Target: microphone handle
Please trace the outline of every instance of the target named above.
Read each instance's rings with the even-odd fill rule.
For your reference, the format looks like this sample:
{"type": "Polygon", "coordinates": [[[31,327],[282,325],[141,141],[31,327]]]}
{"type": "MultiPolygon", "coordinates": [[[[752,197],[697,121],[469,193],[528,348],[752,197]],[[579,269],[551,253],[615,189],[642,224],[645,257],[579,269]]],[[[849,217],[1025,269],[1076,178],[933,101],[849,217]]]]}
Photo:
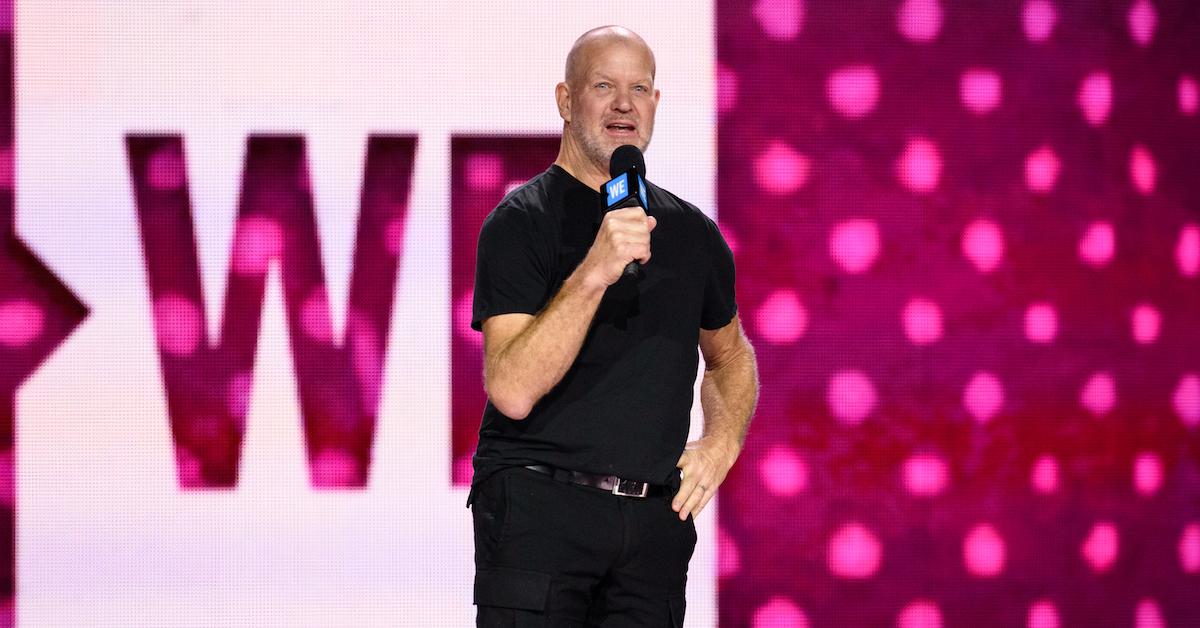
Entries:
{"type": "Polygon", "coordinates": [[[627,264],[623,271],[623,276],[627,277],[636,278],[640,269],[641,265],[639,261],[635,260],[627,264]]]}

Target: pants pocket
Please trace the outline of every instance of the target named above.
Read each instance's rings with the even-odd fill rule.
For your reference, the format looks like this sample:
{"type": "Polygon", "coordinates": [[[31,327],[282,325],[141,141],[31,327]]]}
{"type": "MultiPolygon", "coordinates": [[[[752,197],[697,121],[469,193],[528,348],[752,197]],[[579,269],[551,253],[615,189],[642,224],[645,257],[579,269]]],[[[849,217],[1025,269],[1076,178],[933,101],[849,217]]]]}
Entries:
{"type": "Polygon", "coordinates": [[[551,584],[551,575],[533,571],[511,568],[492,567],[477,569],[474,586],[474,603],[479,606],[485,606],[535,611],[541,612],[545,610],[551,584]]]}
{"type": "Polygon", "coordinates": [[[471,502],[475,547],[475,556],[477,565],[490,563],[495,553],[503,542],[507,527],[509,503],[508,494],[508,478],[506,473],[500,472],[488,478],[481,484],[472,488],[471,502]]]}

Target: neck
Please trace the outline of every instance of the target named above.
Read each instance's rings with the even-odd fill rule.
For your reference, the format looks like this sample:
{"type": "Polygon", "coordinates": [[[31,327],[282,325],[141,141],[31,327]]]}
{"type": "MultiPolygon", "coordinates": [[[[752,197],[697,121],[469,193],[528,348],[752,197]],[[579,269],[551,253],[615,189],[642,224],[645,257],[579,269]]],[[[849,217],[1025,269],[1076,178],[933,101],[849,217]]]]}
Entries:
{"type": "Polygon", "coordinates": [[[562,168],[574,177],[592,189],[599,191],[609,178],[607,166],[602,167],[587,158],[572,137],[568,128],[564,127],[559,153],[554,163],[562,168]]]}

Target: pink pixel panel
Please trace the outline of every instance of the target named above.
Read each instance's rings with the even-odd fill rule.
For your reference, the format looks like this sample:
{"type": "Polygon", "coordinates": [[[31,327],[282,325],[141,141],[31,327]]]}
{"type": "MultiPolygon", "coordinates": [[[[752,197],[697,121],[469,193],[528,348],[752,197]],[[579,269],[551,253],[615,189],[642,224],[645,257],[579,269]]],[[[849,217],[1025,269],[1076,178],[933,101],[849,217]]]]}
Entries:
{"type": "Polygon", "coordinates": [[[1197,116],[1200,16],[1191,2],[999,2],[759,0],[717,3],[718,200],[721,227],[736,252],[740,313],[758,353],[763,396],[744,454],[722,490],[719,535],[719,611],[721,626],[895,626],[911,628],[950,626],[1188,626],[1200,624],[1200,202],[1200,120],[1197,116]]]}

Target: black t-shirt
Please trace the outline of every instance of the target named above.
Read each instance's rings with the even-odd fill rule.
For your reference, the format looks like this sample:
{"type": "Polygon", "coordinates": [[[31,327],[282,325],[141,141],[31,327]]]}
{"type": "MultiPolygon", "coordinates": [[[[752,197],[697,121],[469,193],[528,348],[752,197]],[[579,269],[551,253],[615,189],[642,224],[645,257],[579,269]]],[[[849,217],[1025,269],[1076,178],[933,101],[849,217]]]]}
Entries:
{"type": "MultiPolygon", "coordinates": [[[[735,316],[733,255],[714,223],[691,204],[652,184],[648,184],[648,214],[658,221],[651,235],[651,258],[638,279],[623,278],[605,292],[577,358],[560,382],[520,421],[510,420],[488,402],[484,410],[474,465],[477,482],[501,467],[542,463],[576,471],[616,475],[631,480],[665,483],[677,475],[676,464],[686,442],[698,360],[699,329],[721,329],[735,316]]],[[[555,165],[506,196],[484,221],[478,244],[472,325],[478,331],[486,318],[507,313],[536,314],[546,306],[589,251],[602,218],[601,195],[555,165]]]]}

